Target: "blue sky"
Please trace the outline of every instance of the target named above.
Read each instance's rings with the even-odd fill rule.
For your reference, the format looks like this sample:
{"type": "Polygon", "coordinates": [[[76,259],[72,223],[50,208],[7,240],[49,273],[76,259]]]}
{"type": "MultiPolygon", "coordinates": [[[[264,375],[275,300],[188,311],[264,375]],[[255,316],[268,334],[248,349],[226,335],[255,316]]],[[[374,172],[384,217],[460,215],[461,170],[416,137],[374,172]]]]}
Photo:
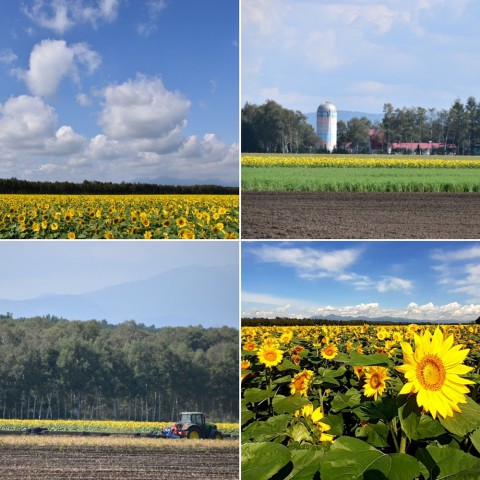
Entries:
{"type": "Polygon", "coordinates": [[[2,261],[2,277],[0,281],[0,313],[12,312],[14,318],[51,314],[72,320],[105,319],[111,323],[116,323],[131,319],[150,325],[191,325],[218,326],[227,325],[238,329],[239,317],[239,242],[205,241],[175,241],[146,245],[142,242],[122,241],[109,245],[98,242],[80,242],[75,244],[64,241],[39,242],[33,241],[1,241],[0,246],[0,257],[2,261]]]}
{"type": "Polygon", "coordinates": [[[313,113],[321,102],[331,101],[341,110],[381,113],[384,103],[390,103],[396,108],[419,106],[427,108],[448,109],[458,97],[464,102],[471,95],[479,100],[478,87],[480,75],[480,44],[478,40],[478,19],[480,15],[480,2],[473,0],[270,0],[242,0],[242,106],[246,101],[259,104],[271,98],[285,107],[313,113]]]}
{"type": "Polygon", "coordinates": [[[379,317],[384,315],[407,318],[413,321],[472,321],[480,316],[480,242],[421,241],[381,242],[324,241],[312,242],[244,242],[242,244],[242,317],[265,317],[288,316],[299,318],[330,315],[379,317]]]}
{"type": "Polygon", "coordinates": [[[0,9],[0,176],[44,180],[64,180],[81,181],[88,179],[115,181],[149,180],[161,178],[208,183],[238,184],[239,24],[239,0],[60,0],[3,0],[0,9]]]}
{"type": "MultiPolygon", "coordinates": [[[[0,279],[0,298],[12,300],[28,299],[48,294],[80,294],[106,287],[132,281],[143,280],[176,268],[197,265],[201,267],[228,266],[238,272],[238,242],[208,241],[182,241],[156,242],[147,246],[146,242],[120,241],[108,245],[102,242],[34,241],[0,241],[0,253],[3,274],[0,279]]],[[[239,290],[237,285],[232,287],[232,291],[239,290]]]]}

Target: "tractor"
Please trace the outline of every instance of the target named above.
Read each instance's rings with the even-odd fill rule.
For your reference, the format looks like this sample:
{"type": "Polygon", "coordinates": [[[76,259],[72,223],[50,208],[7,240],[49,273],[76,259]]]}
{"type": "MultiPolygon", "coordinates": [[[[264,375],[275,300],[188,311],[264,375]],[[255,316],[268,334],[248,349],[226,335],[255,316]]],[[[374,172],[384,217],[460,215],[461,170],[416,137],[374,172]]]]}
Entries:
{"type": "Polygon", "coordinates": [[[161,437],[166,438],[177,438],[200,439],[200,438],[221,440],[224,437],[215,424],[206,422],[206,415],[202,412],[184,412],[180,414],[180,420],[170,427],[165,428],[162,432],[161,437]]]}

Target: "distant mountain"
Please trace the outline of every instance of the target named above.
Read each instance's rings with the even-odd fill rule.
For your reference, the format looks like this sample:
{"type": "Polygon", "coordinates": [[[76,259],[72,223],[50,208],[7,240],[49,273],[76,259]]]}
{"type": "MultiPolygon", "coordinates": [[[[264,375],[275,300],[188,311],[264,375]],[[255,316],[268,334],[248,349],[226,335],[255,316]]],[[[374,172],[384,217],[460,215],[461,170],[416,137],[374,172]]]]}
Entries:
{"type": "MultiPolygon", "coordinates": [[[[364,117],[368,118],[372,123],[377,122],[375,121],[381,122],[383,118],[383,113],[369,113],[361,112],[347,111],[339,110],[337,113],[337,121],[343,120],[346,124],[351,118],[357,117],[359,118],[364,117]]],[[[316,131],[316,112],[306,114],[308,123],[310,123],[316,131]]]]}
{"type": "MultiPolygon", "coordinates": [[[[377,317],[370,317],[362,315],[356,316],[345,316],[330,314],[332,315],[320,316],[315,316],[309,317],[310,319],[317,320],[346,321],[344,322],[353,321],[363,321],[371,323],[376,323],[374,322],[383,323],[426,323],[432,321],[426,319],[420,320],[416,319],[416,320],[400,317],[385,316],[377,317]]],[[[459,323],[453,321],[451,322],[442,320],[442,323],[459,323]]]]}
{"type": "Polygon", "coordinates": [[[238,187],[238,183],[232,182],[226,182],[215,177],[199,180],[198,178],[194,178],[180,179],[175,177],[163,176],[164,177],[150,178],[137,178],[132,181],[132,183],[143,183],[161,185],[187,186],[200,185],[208,185],[225,186],[229,186],[238,187]]]}
{"type": "Polygon", "coordinates": [[[233,267],[207,267],[191,266],[171,270],[144,280],[129,282],[78,295],[63,295],[53,294],[25,300],[16,300],[0,299],[0,312],[11,312],[14,318],[23,317],[41,316],[49,314],[73,320],[104,319],[114,324],[129,320],[157,327],[199,325],[206,327],[228,326],[238,328],[238,274],[233,267]]]}

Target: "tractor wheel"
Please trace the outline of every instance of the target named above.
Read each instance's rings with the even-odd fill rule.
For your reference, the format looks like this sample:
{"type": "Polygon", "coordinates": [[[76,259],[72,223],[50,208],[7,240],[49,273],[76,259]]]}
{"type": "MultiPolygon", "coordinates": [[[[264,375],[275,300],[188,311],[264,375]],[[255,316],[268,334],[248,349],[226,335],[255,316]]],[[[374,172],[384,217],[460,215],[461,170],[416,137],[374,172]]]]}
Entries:
{"type": "Polygon", "coordinates": [[[200,430],[201,429],[192,427],[192,428],[189,429],[187,433],[187,438],[190,439],[201,439],[200,430]]]}
{"type": "Polygon", "coordinates": [[[214,433],[212,438],[215,440],[222,440],[223,436],[222,436],[221,432],[217,431],[214,433]]]}

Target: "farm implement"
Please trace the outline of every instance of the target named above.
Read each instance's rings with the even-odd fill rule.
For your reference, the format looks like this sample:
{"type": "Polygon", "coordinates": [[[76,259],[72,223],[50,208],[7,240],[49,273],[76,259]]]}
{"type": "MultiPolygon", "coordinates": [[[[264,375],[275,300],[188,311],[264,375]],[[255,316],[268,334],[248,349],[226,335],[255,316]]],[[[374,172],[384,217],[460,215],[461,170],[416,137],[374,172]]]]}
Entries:
{"type": "Polygon", "coordinates": [[[180,420],[173,425],[162,430],[158,437],[165,438],[179,439],[183,438],[194,439],[213,439],[220,440],[228,435],[222,434],[213,423],[206,422],[206,415],[202,412],[184,412],[180,414],[180,420]]]}

